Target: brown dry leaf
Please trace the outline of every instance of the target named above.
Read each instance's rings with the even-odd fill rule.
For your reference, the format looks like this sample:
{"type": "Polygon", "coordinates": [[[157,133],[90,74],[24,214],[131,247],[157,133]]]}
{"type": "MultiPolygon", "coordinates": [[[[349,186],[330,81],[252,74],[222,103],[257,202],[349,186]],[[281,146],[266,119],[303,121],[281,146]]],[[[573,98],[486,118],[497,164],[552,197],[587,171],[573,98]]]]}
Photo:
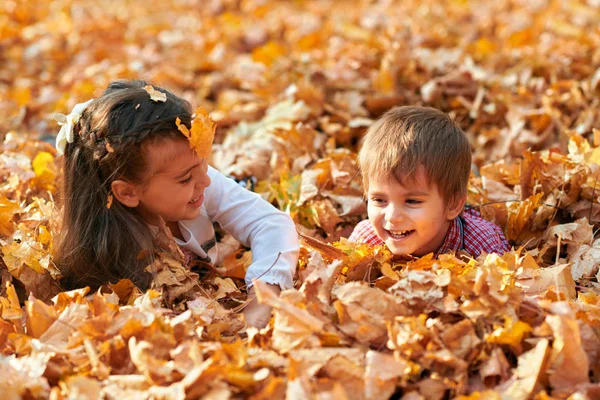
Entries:
{"type": "Polygon", "coordinates": [[[408,363],[402,360],[399,360],[390,355],[374,351],[368,351],[366,355],[366,365],[364,378],[365,382],[365,398],[370,400],[381,399],[387,399],[394,391],[396,387],[396,381],[401,377],[408,373],[412,370],[408,363]]]}
{"type": "Polygon", "coordinates": [[[454,353],[458,357],[462,359],[469,360],[473,357],[468,357],[473,351],[482,342],[475,332],[472,322],[466,319],[453,325],[441,333],[440,336],[446,347],[454,353]]]}
{"type": "Polygon", "coordinates": [[[444,287],[449,284],[451,275],[450,271],[441,269],[436,272],[415,270],[407,270],[400,273],[400,279],[392,286],[388,290],[388,292],[398,297],[399,301],[403,303],[415,313],[420,312],[428,306],[431,310],[436,308],[443,309],[442,299],[447,295],[444,287]]]}
{"type": "Polygon", "coordinates": [[[224,278],[216,277],[213,282],[218,286],[218,290],[213,295],[216,300],[223,298],[227,296],[231,293],[237,292],[238,289],[234,282],[229,278],[224,278]]]}
{"type": "Polygon", "coordinates": [[[542,268],[536,269],[535,276],[528,279],[520,279],[519,284],[524,290],[526,294],[543,296],[547,291],[551,290],[557,293],[561,293],[568,299],[574,299],[576,296],[576,285],[573,279],[569,263],[552,267],[542,268]]]}
{"type": "Polygon", "coordinates": [[[339,329],[359,342],[364,344],[383,345],[387,339],[387,322],[400,315],[406,315],[411,311],[402,304],[401,300],[378,289],[369,287],[364,282],[351,282],[335,288],[332,293],[337,299],[334,304],[339,322],[339,329]]]}
{"type": "Polygon", "coordinates": [[[573,253],[569,255],[569,262],[573,263],[570,266],[572,278],[575,280],[579,280],[583,278],[591,278],[599,272],[600,264],[597,260],[600,260],[600,240],[595,240],[592,245],[582,244],[575,249],[573,253]]]}
{"type": "Polygon", "coordinates": [[[65,380],[65,390],[71,398],[75,398],[87,400],[91,400],[101,398],[101,393],[102,387],[100,382],[94,379],[80,375],[69,377],[65,380]]]}
{"type": "Polygon", "coordinates": [[[135,337],[130,337],[128,344],[129,352],[131,356],[131,361],[150,383],[160,384],[171,383],[178,378],[180,378],[175,370],[175,366],[174,363],[163,360],[153,355],[153,347],[151,343],[144,341],[138,342],[135,337]]]}
{"type": "Polygon", "coordinates": [[[546,317],[546,322],[552,329],[554,339],[552,345],[552,351],[548,360],[549,374],[549,381],[553,389],[553,393],[557,393],[569,394],[573,387],[589,383],[589,361],[581,341],[580,328],[568,304],[564,303],[555,303],[552,308],[557,311],[557,315],[550,315],[546,317]]]}
{"type": "Polygon", "coordinates": [[[25,358],[20,358],[12,359],[3,357],[0,361],[0,387],[3,391],[3,397],[7,399],[20,399],[29,396],[36,398],[47,398],[50,393],[51,387],[47,379],[43,376],[49,360],[52,354],[47,353],[39,353],[35,355],[25,358]]]}
{"type": "Polygon", "coordinates": [[[195,112],[195,115],[193,120],[191,130],[181,123],[180,119],[177,118],[176,123],[178,128],[188,139],[190,144],[190,148],[196,152],[201,159],[209,158],[214,138],[216,127],[215,123],[204,108],[198,107],[195,112]]]}
{"type": "Polygon", "coordinates": [[[284,353],[298,347],[320,347],[320,342],[315,334],[321,332],[326,324],[323,321],[313,316],[309,313],[301,306],[304,301],[302,294],[295,290],[288,290],[281,293],[280,297],[264,283],[260,281],[256,281],[254,286],[256,295],[259,302],[273,307],[275,316],[275,324],[273,334],[273,347],[280,352],[284,353]]]}
{"type": "Polygon", "coordinates": [[[50,256],[40,243],[36,242],[32,237],[25,234],[24,236],[22,232],[18,231],[13,235],[13,242],[2,246],[3,260],[9,271],[15,278],[19,279],[22,273],[25,268],[30,268],[39,274],[44,274],[50,262],[50,256]]]}
{"type": "Polygon", "coordinates": [[[128,279],[121,279],[115,284],[108,284],[109,289],[119,297],[119,301],[124,304],[131,305],[133,304],[135,300],[141,296],[140,290],[128,279]]]}
{"type": "Polygon", "coordinates": [[[540,200],[544,194],[538,193],[527,198],[520,202],[511,203],[508,207],[508,217],[506,235],[507,240],[511,242],[521,243],[523,241],[530,238],[531,234],[528,230],[528,225],[531,217],[535,210],[539,205],[540,200]]]}
{"type": "Polygon", "coordinates": [[[35,338],[39,338],[58,318],[56,311],[52,306],[47,305],[41,301],[32,297],[25,303],[25,307],[27,318],[27,334],[35,338]]]}
{"type": "Polygon", "coordinates": [[[480,370],[479,373],[484,383],[488,386],[495,386],[505,381],[510,375],[510,370],[511,366],[500,348],[494,348],[488,358],[488,359],[484,361],[480,370]]]}
{"type": "Polygon", "coordinates": [[[21,209],[18,203],[10,200],[4,196],[0,196],[0,235],[7,237],[11,235],[14,231],[14,223],[12,222],[13,216],[21,209]]]}
{"type": "Polygon", "coordinates": [[[518,367],[514,372],[512,377],[498,388],[505,397],[517,400],[521,399],[525,400],[529,398],[536,387],[546,367],[546,362],[549,344],[548,340],[542,338],[533,349],[521,355],[518,360],[518,367]]]}
{"type": "Polygon", "coordinates": [[[241,249],[234,252],[224,259],[223,264],[225,271],[225,276],[227,276],[242,279],[245,277],[247,269],[252,263],[252,255],[251,251],[241,249]]]}

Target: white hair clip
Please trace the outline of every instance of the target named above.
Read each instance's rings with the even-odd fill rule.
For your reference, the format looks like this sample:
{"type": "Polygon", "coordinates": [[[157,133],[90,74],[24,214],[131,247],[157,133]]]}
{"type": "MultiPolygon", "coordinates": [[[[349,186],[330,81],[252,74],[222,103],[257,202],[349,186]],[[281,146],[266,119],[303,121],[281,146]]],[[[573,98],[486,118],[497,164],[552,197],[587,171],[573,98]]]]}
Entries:
{"type": "Polygon", "coordinates": [[[53,117],[57,121],[61,128],[56,138],[56,148],[58,152],[58,155],[63,155],[66,147],[66,143],[72,143],[74,138],[73,128],[75,124],[77,124],[84,110],[94,99],[92,99],[84,103],[76,104],[70,114],[66,115],[58,113],[55,113],[53,117]]]}

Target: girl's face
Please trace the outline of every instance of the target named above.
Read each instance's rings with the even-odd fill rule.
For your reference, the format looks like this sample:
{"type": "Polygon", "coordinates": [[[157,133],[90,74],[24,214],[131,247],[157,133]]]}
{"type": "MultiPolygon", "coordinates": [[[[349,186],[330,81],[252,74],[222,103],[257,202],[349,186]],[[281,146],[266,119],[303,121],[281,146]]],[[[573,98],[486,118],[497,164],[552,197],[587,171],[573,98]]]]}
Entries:
{"type": "Polygon", "coordinates": [[[158,141],[150,144],[145,148],[148,170],[143,183],[138,185],[138,197],[139,201],[138,210],[148,223],[155,225],[159,224],[159,216],[167,222],[193,219],[199,214],[201,205],[204,200],[204,192],[211,182],[207,174],[208,164],[206,159],[202,159],[190,148],[187,140],[183,139],[179,140],[158,141]]]}

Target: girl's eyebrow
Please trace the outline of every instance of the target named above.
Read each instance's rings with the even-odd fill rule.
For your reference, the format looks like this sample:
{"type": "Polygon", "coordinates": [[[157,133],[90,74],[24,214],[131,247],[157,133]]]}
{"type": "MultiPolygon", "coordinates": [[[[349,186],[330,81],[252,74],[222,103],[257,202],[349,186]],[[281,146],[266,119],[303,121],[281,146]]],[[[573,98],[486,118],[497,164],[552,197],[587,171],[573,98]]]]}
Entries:
{"type": "Polygon", "coordinates": [[[169,176],[175,174],[179,174],[177,175],[176,175],[175,179],[180,179],[186,175],[194,168],[195,168],[200,165],[200,162],[196,162],[195,164],[188,168],[177,171],[167,172],[160,172],[152,174],[151,177],[162,176],[169,176]],[[183,173],[180,172],[183,171],[183,173]]]}
{"type": "Polygon", "coordinates": [[[186,170],[182,173],[176,176],[175,179],[180,180],[178,179],[182,179],[185,176],[193,169],[199,166],[200,165],[199,161],[198,163],[196,163],[192,166],[186,170]]]}

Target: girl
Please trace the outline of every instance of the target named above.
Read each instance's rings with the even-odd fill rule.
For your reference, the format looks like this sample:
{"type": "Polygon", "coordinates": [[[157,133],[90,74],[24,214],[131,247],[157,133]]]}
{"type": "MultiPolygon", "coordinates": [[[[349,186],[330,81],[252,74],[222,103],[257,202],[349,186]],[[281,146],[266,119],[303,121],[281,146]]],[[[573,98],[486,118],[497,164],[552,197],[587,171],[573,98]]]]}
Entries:
{"type": "MultiPolygon", "coordinates": [[[[101,97],[76,107],[71,114],[61,121],[63,126],[57,138],[57,150],[64,155],[63,197],[64,201],[63,224],[55,255],[55,261],[63,276],[63,286],[70,288],[89,286],[94,287],[126,277],[143,289],[148,288],[152,277],[145,269],[152,261],[152,255],[157,248],[155,233],[162,217],[170,229],[179,246],[205,260],[216,260],[217,252],[213,222],[218,222],[222,228],[252,250],[253,262],[244,277],[249,288],[255,278],[281,289],[291,288],[298,255],[298,239],[294,224],[290,218],[257,195],[244,189],[212,168],[191,149],[187,139],[176,127],[176,118],[190,129],[192,116],[190,104],[163,88],[153,87],[166,95],[166,101],[155,101],[144,88],[148,83],[141,81],[121,81],[111,83],[101,97]]],[[[244,311],[249,324],[261,326],[268,322],[270,309],[253,300],[244,311]]]]}

